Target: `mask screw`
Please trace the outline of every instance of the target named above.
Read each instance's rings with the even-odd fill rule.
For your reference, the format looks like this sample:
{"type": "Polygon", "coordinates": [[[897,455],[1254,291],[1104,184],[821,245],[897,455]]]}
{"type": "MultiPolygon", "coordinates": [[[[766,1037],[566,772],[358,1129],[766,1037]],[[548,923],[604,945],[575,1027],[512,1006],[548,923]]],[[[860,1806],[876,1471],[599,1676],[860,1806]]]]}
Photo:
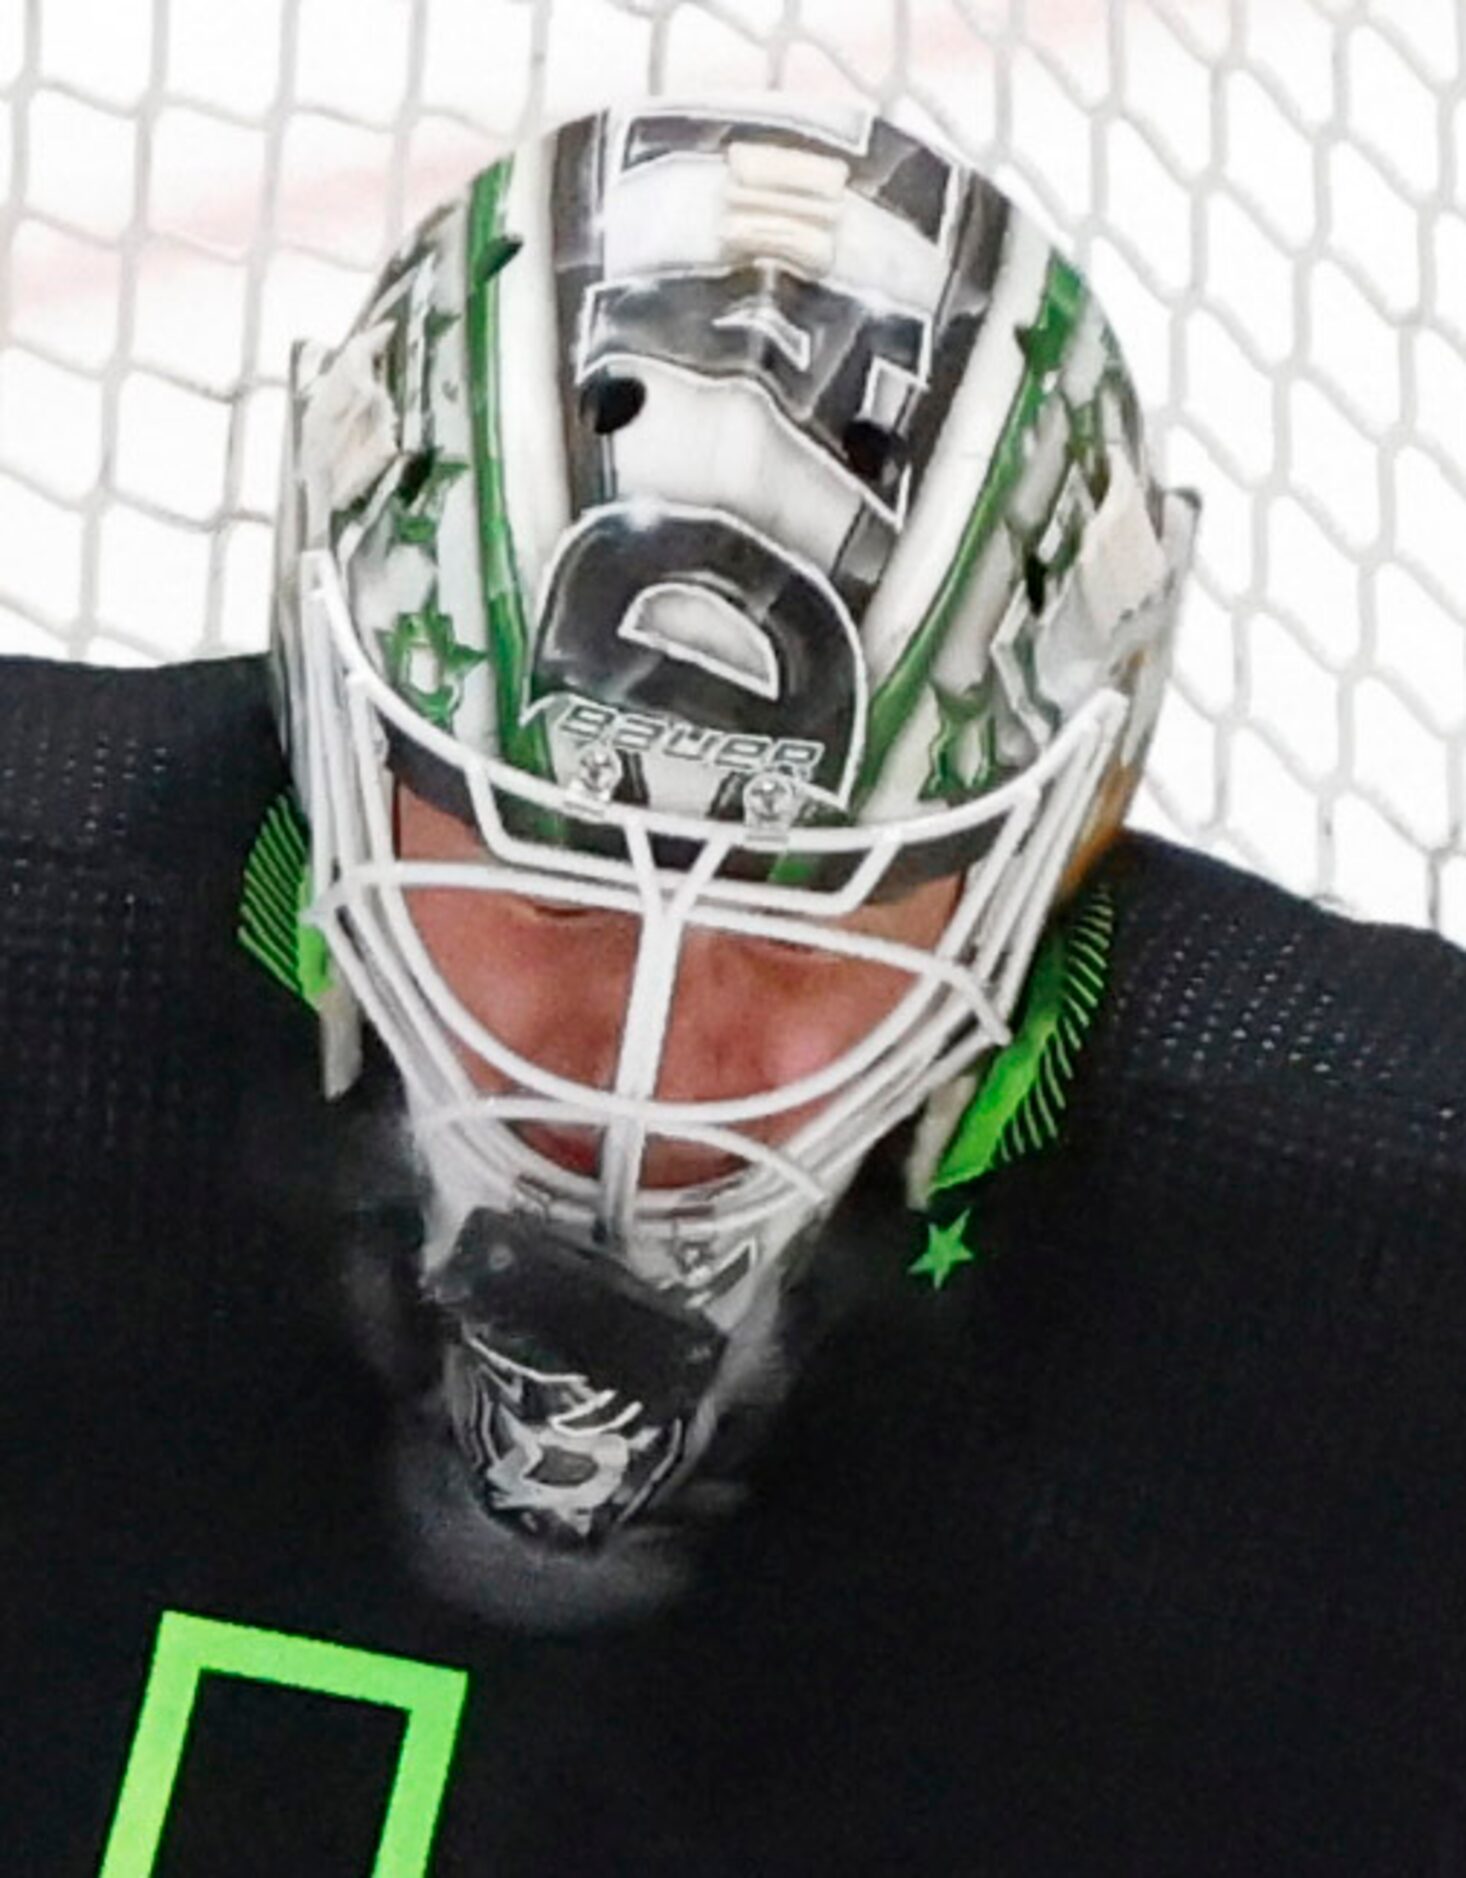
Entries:
{"type": "Polygon", "coordinates": [[[786,830],[792,825],[798,813],[802,793],[797,779],[783,770],[765,770],[752,777],[745,786],[743,796],[745,818],[749,824],[764,830],[786,830]]]}
{"type": "Polygon", "coordinates": [[[621,759],[609,744],[589,744],[579,759],[572,786],[598,804],[608,803],[614,795],[623,774],[621,759]]]}

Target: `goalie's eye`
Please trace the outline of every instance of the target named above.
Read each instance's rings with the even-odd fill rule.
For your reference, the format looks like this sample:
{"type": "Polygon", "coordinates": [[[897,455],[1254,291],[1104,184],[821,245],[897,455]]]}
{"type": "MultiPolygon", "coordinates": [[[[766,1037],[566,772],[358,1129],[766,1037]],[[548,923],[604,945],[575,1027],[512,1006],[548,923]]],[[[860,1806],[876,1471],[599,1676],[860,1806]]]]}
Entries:
{"type": "Polygon", "coordinates": [[[608,909],[564,902],[527,899],[525,903],[526,909],[535,919],[553,923],[568,924],[582,922],[599,916],[603,918],[607,916],[608,909]]]}
{"type": "Polygon", "coordinates": [[[646,389],[642,381],[634,377],[621,375],[606,375],[594,379],[586,386],[582,396],[582,407],[585,418],[598,435],[609,435],[624,428],[634,420],[645,404],[646,389]]]}
{"type": "Polygon", "coordinates": [[[854,418],[846,425],[842,440],[847,462],[856,475],[869,484],[879,485],[899,463],[901,452],[901,439],[895,431],[868,418],[854,418]]]}

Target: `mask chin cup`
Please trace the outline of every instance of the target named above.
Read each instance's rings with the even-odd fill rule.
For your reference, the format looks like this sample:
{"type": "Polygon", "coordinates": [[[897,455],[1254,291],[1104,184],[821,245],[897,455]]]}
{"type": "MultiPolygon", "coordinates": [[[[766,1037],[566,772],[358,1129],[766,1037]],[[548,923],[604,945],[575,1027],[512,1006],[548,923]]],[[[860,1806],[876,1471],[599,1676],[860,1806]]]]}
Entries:
{"type": "Polygon", "coordinates": [[[448,1261],[426,1280],[425,1294],[443,1333],[445,1405],[473,1490],[491,1515],[538,1542],[576,1547],[596,1545],[639,1512],[675,1471],[684,1454],[687,1435],[718,1374],[726,1346],[722,1332],[679,1298],[643,1283],[608,1251],[590,1252],[536,1226],[480,1208],[467,1218],[448,1261]]]}
{"type": "Polygon", "coordinates": [[[469,1215],[448,1261],[427,1281],[428,1297],[457,1337],[502,1358],[507,1365],[544,1375],[576,1375],[627,1403],[640,1403],[644,1420],[659,1424],[689,1420],[706,1394],[722,1360],[725,1338],[713,1324],[673,1293],[648,1286],[606,1251],[586,1251],[544,1229],[482,1208],[469,1215]]]}

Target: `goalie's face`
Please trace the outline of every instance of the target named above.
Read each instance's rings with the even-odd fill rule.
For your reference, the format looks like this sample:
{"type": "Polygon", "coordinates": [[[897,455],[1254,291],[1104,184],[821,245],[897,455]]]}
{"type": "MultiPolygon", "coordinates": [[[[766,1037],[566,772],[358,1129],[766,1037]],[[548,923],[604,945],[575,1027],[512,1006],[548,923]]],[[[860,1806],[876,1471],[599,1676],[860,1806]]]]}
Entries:
{"type": "Polygon", "coordinates": [[[444,1105],[414,1099],[417,1139],[436,1183],[424,1284],[445,1336],[441,1399],[478,1500],[524,1533],[559,1546],[603,1540],[653,1498],[700,1466],[729,1402],[773,1404],[795,1349],[783,1327],[785,1291],[821,1238],[826,1215],[875,1140],[901,1118],[889,1094],[932,1072],[942,1039],[969,1022],[990,1022],[980,993],[949,955],[962,936],[965,873],[940,874],[888,899],[862,897],[840,914],[724,909],[696,898],[699,864],[584,900],[583,857],[534,871],[503,853],[511,843],[434,806],[396,778],[390,862],[417,980],[447,1020],[437,1036],[466,1092],[444,1105]],[[442,1152],[458,1139],[480,1158],[465,1189],[442,1152]]]}
{"type": "MultiPolygon", "coordinates": [[[[565,1079],[600,1090],[613,1086],[641,935],[638,919],[613,909],[556,905],[527,894],[418,888],[407,895],[415,922],[440,972],[475,1020],[518,1055],[565,1079]]],[[[909,974],[870,958],[844,957],[768,938],[706,930],[689,933],[680,950],[654,1094],[668,1103],[732,1100],[778,1090],[822,1070],[877,1026],[910,986],[909,974]]],[[[926,950],[935,947],[960,897],[960,875],[925,882],[898,899],[869,903],[830,925],[834,929],[926,950]]],[[[397,795],[397,844],[403,860],[459,862],[486,858],[479,839],[465,824],[403,787],[397,795]]],[[[655,1136],[647,1145],[639,1176],[645,1189],[692,1187],[738,1172],[740,1161],[705,1143],[655,1136]]],[[[603,1141],[596,1127],[523,1122],[516,1129],[526,1144],[575,1175],[595,1177],[603,1141]]],[[[789,1141],[825,1106],[817,1099],[748,1122],[745,1133],[773,1147],[789,1141]]],[[[464,1061],[476,1086],[487,1093],[511,1093],[514,1086],[502,1070],[464,1049],[464,1061]]]]}

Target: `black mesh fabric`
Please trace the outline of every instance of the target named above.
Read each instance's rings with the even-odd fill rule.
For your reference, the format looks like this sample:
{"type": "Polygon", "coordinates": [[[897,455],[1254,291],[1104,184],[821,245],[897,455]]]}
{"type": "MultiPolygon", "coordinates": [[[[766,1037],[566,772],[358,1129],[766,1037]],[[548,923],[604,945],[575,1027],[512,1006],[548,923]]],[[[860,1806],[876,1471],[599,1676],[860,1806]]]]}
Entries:
{"type": "MultiPolygon", "coordinates": [[[[1124,842],[1104,865],[1119,911],[1109,988],[1087,1042],[1059,1147],[998,1172],[964,1196],[983,1255],[936,1292],[904,1271],[922,1242],[881,1165],[865,1176],[836,1239],[864,1268],[869,1296],[828,1339],[770,1439],[747,1510],[720,1533],[687,1600],[640,1624],[556,1637],[499,1634],[424,1590],[385,1482],[392,1402],[351,1337],[332,1209],[353,1115],[317,1101],[310,1019],[232,939],[244,855],[282,776],[255,661],[126,674],[15,661],[0,665],[0,1347],[0,1573],[7,1751],[0,1758],[0,1872],[67,1878],[97,1871],[161,1611],[167,1607],[467,1668],[471,1687],[431,1873],[658,1873],[1289,1874],[1443,1878],[1466,1868],[1466,959],[1437,938],[1332,918],[1237,872],[1148,839],[1124,842]]],[[[188,1847],[210,1846],[206,1869],[336,1878],[325,1819],[379,1818],[391,1741],[337,1705],[310,1758],[311,1706],[251,1692],[202,1705],[163,1878],[196,1878],[188,1847]]],[[[360,1871],[361,1837],[340,1829],[341,1874],[360,1871]]]]}
{"type": "Polygon", "coordinates": [[[241,1070],[277,1012],[233,938],[243,864],[265,803],[284,783],[255,662],[234,661],[192,671],[116,672],[15,660],[0,665],[0,1009],[7,1069],[0,1087],[0,1179],[7,1239],[17,1249],[0,1270],[0,1305],[8,1363],[52,1362],[83,1327],[91,1356],[144,1365],[169,1346],[213,1348],[256,1286],[275,1286],[270,1247],[242,1239],[225,1203],[241,1070]]]}

